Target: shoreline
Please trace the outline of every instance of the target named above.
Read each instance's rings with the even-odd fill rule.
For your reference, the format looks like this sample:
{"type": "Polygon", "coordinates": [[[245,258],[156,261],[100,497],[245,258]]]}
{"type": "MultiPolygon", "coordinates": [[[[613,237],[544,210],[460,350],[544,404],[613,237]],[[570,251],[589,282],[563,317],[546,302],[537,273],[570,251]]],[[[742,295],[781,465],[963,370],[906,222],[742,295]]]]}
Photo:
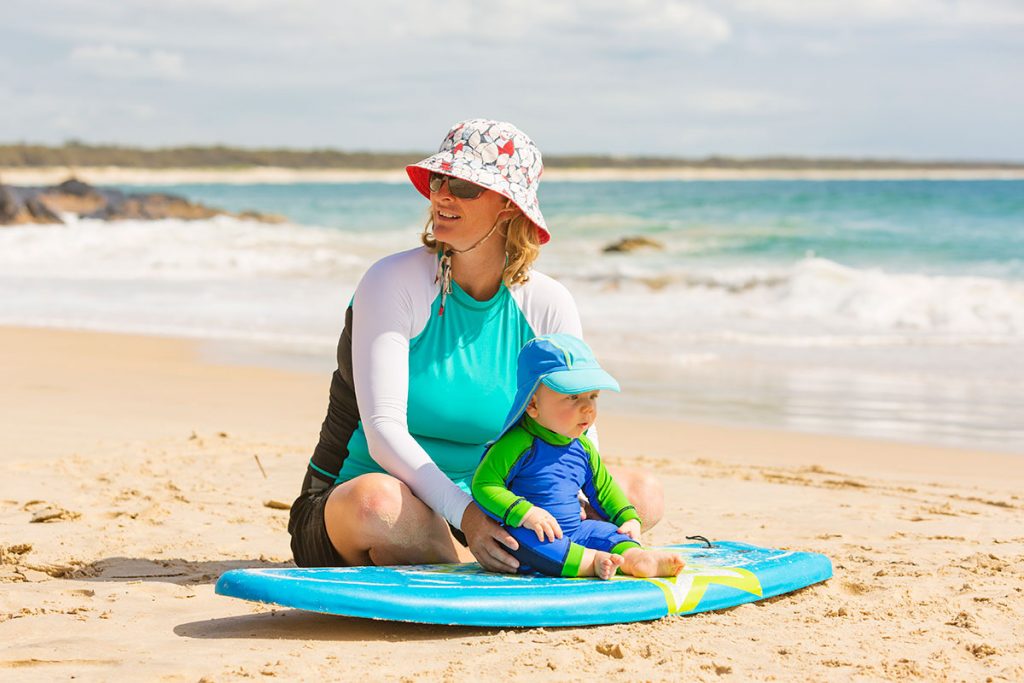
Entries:
{"type": "Polygon", "coordinates": [[[824,553],[833,560],[834,578],[794,593],[720,612],[637,623],[581,628],[499,629],[421,625],[336,617],[215,596],[212,584],[229,568],[290,566],[286,506],[296,495],[326,407],[330,375],[211,363],[200,342],[156,337],[0,326],[0,344],[9,360],[0,387],[0,413],[5,419],[0,460],[0,635],[5,645],[0,670],[13,669],[25,680],[142,678],[175,680],[334,679],[340,664],[353,679],[470,680],[483,671],[499,672],[510,681],[559,681],[570,678],[719,681],[727,673],[739,680],[836,679],[1018,680],[1024,676],[1024,646],[1016,636],[1018,616],[1024,608],[1023,470],[1019,456],[850,438],[711,426],[601,412],[601,457],[611,465],[637,465],[655,473],[665,488],[665,519],[643,536],[649,545],[679,542],[688,535],[824,553]]]}
{"type": "MultiPolygon", "coordinates": [[[[96,185],[259,184],[325,183],[330,184],[377,182],[394,183],[408,182],[404,170],[293,169],[270,167],[227,169],[152,169],[113,167],[43,167],[39,168],[0,168],[0,182],[13,185],[46,185],[57,184],[71,177],[96,185]]],[[[874,181],[900,180],[1024,180],[1024,169],[985,168],[973,169],[823,169],[803,170],[781,169],[717,169],[690,167],[657,169],[549,169],[544,174],[545,180],[561,182],[660,181],[739,181],[794,180],[822,181],[837,180],[874,181]]]]}
{"type": "MultiPolygon", "coordinates": [[[[121,416],[129,412],[137,420],[169,394],[195,387],[207,389],[222,381],[245,387],[219,417],[193,415],[197,405],[179,407],[169,416],[162,407],[150,424],[138,424],[127,430],[119,429],[118,436],[166,435],[177,431],[153,430],[153,424],[175,421],[179,414],[188,415],[196,430],[240,429],[232,422],[252,418],[262,427],[276,421],[282,425],[259,435],[270,437],[306,426],[310,453],[326,406],[331,373],[261,364],[267,358],[257,353],[246,354],[238,364],[225,357],[231,352],[230,342],[122,332],[0,325],[0,339],[6,347],[33,354],[32,361],[8,373],[8,388],[0,390],[0,412],[19,419],[12,421],[24,427],[38,421],[31,398],[60,393],[66,402],[54,406],[72,409],[106,380],[131,383],[114,397],[121,416]],[[288,404],[288,411],[270,407],[254,388],[263,382],[287,389],[280,404],[288,404]],[[57,387],[33,378],[34,371],[54,378],[70,370],[76,374],[67,391],[56,391],[57,387]],[[156,384],[146,387],[132,377],[150,375],[156,384]],[[16,400],[19,388],[28,391],[25,401],[16,400]],[[47,352],[53,352],[56,360],[45,360],[47,352]],[[87,368],[73,368],[87,359],[87,368]]],[[[826,459],[817,454],[829,449],[844,458],[857,456],[856,470],[902,474],[962,474],[962,462],[980,463],[982,471],[994,469],[1021,470],[1002,483],[1017,479],[1024,490],[1024,472],[1019,454],[949,445],[738,424],[727,421],[682,419],[660,414],[640,414],[630,410],[628,403],[624,409],[601,413],[601,442],[616,451],[639,451],[667,457],[665,436],[682,445],[668,450],[684,455],[711,444],[722,458],[799,466],[826,459]],[[755,454],[756,443],[782,441],[784,446],[755,454]]],[[[63,442],[55,431],[41,439],[43,456],[59,449],[63,442]]],[[[14,457],[28,457],[32,454],[6,451],[0,455],[0,462],[14,457]]],[[[35,442],[33,453],[40,456],[40,442],[35,442]]]]}
{"type": "MultiPolygon", "coordinates": [[[[975,447],[964,445],[964,439],[924,440],[913,436],[879,435],[836,423],[814,429],[778,424],[777,420],[758,419],[753,415],[711,411],[677,418],[672,409],[661,404],[662,400],[634,390],[625,394],[612,394],[604,401],[604,412],[610,411],[611,419],[650,421],[662,432],[667,425],[678,425],[680,433],[690,429],[715,431],[721,430],[764,435],[769,438],[782,435],[798,438],[848,440],[854,443],[891,445],[898,448],[946,450],[966,454],[985,453],[1024,459],[1024,450],[1007,443],[990,443],[975,447]]],[[[76,327],[57,325],[21,323],[0,323],[0,341],[6,331],[21,331],[26,333],[84,335],[89,338],[150,340],[177,347],[201,364],[213,367],[270,371],[317,379],[328,378],[334,367],[334,341],[324,339],[321,360],[307,349],[298,355],[258,339],[178,334],[164,330],[152,331],[101,325],[76,327]]],[[[631,372],[650,371],[648,366],[619,366],[612,363],[621,377],[632,377],[631,372]]]]}

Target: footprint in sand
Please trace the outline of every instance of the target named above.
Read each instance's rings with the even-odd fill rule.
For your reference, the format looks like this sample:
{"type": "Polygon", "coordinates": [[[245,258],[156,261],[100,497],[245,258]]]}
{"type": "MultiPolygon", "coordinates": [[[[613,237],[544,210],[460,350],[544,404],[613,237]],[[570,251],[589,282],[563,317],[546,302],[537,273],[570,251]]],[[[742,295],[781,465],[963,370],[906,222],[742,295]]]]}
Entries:
{"type": "Polygon", "coordinates": [[[865,583],[854,581],[847,581],[842,584],[843,590],[852,595],[863,595],[873,590],[873,588],[865,583]]]}
{"type": "Polygon", "coordinates": [[[949,621],[945,622],[945,624],[969,630],[976,628],[976,620],[969,614],[967,612],[961,611],[949,621]]]}
{"type": "Polygon", "coordinates": [[[68,510],[57,505],[40,500],[33,500],[26,503],[22,506],[22,510],[33,513],[29,523],[46,523],[73,520],[81,517],[80,513],[68,510]]]}

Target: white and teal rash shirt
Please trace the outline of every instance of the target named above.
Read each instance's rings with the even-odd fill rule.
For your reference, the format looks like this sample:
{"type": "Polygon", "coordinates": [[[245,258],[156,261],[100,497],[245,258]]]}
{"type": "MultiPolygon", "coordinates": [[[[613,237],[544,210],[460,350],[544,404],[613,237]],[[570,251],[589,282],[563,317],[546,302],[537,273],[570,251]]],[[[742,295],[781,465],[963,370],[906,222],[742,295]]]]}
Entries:
{"type": "Polygon", "coordinates": [[[491,299],[478,302],[453,282],[442,316],[439,286],[435,281],[438,256],[423,247],[391,255],[375,263],[361,279],[348,312],[338,351],[339,367],[332,380],[330,405],[302,490],[310,494],[370,472],[386,472],[405,482],[420,499],[458,528],[470,499],[469,486],[486,444],[499,433],[516,393],[516,360],[522,346],[535,336],[562,332],[582,337],[578,311],[566,287],[549,277],[532,270],[528,281],[510,289],[502,285],[491,299]]]}

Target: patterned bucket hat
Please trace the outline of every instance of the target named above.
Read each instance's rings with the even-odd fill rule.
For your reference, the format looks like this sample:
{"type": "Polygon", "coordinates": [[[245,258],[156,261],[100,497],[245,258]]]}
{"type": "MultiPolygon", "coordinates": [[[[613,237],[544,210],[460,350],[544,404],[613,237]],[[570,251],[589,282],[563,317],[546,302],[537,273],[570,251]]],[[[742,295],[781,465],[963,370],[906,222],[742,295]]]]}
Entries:
{"type": "Polygon", "coordinates": [[[512,201],[538,227],[540,244],[548,243],[550,235],[538,204],[537,189],[543,169],[541,152],[530,138],[510,123],[483,119],[472,119],[455,124],[448,133],[436,154],[406,168],[411,181],[420,193],[430,199],[429,176],[431,172],[457,177],[494,191],[512,201]]]}

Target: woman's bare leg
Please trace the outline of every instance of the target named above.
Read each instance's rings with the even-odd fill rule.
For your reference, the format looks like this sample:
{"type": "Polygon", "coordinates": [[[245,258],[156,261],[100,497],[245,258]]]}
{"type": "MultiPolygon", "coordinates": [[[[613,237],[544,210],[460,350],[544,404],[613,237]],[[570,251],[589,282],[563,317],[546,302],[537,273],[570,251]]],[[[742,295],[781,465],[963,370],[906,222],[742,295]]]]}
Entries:
{"type": "Polygon", "coordinates": [[[395,477],[380,472],[363,475],[335,487],[325,505],[325,526],[334,547],[347,565],[387,565],[455,562],[460,560],[454,541],[444,520],[413,494],[410,488],[395,477]]]}
{"type": "MultiPolygon", "coordinates": [[[[622,489],[628,499],[635,508],[642,522],[642,526],[645,531],[656,525],[664,515],[664,490],[659,480],[647,470],[640,468],[616,465],[606,465],[609,473],[622,489]]],[[[586,505],[587,518],[599,519],[599,516],[586,505]]]]}

